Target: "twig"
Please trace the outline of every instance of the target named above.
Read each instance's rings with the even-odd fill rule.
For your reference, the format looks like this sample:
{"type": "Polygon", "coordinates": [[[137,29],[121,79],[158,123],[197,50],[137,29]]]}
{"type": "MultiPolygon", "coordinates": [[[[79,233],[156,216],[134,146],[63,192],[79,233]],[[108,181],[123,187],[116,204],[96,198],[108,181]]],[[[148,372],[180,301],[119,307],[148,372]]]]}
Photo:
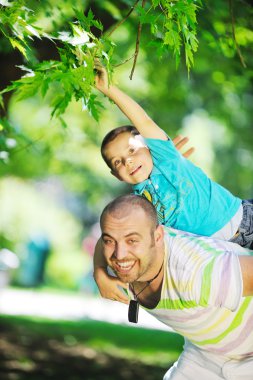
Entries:
{"type": "Polygon", "coordinates": [[[159,6],[162,11],[162,14],[163,12],[165,16],[167,16],[165,11],[161,4],[159,4],[159,6]]]}
{"type": "MultiPolygon", "coordinates": [[[[134,56],[134,59],[133,66],[129,77],[131,81],[134,73],[134,72],[137,61],[139,51],[140,39],[142,29],[142,25],[141,22],[139,22],[138,27],[137,37],[136,40],[136,44],[134,56]]],[[[142,8],[144,8],[146,0],[142,0],[142,8]]]]}
{"type": "Polygon", "coordinates": [[[33,146],[34,146],[34,144],[43,139],[46,136],[42,135],[44,136],[39,137],[36,139],[32,141],[30,141],[25,145],[14,150],[13,149],[12,155],[14,155],[20,152],[28,149],[33,146]]]}
{"type": "Polygon", "coordinates": [[[133,75],[137,61],[137,59],[139,51],[140,38],[142,26],[140,22],[138,25],[138,31],[136,41],[136,46],[134,56],[134,60],[133,64],[129,78],[130,78],[131,81],[133,76],[133,75]]]}
{"type": "Polygon", "coordinates": [[[131,57],[116,65],[114,65],[114,67],[118,67],[126,63],[131,60],[135,57],[135,55],[134,53],[131,57]]]}
{"type": "Polygon", "coordinates": [[[232,29],[233,38],[235,43],[236,49],[240,59],[241,63],[244,68],[248,67],[247,66],[242,55],[241,51],[236,39],[235,30],[235,22],[234,17],[232,4],[232,0],[229,0],[229,7],[231,19],[232,29]]]}
{"type": "Polygon", "coordinates": [[[130,9],[126,16],[118,23],[115,25],[113,29],[109,32],[107,36],[109,37],[120,25],[122,25],[131,14],[137,5],[139,1],[140,0],[136,0],[134,4],[130,9]]]}

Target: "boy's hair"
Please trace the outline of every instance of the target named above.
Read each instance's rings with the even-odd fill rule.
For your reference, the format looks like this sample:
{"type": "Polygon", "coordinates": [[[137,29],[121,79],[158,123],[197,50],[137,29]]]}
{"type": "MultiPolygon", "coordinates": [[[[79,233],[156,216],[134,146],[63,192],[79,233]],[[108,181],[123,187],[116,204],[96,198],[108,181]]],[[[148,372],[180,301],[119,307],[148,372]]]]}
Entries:
{"type": "Polygon", "coordinates": [[[134,136],[138,135],[140,134],[138,130],[133,126],[122,126],[114,129],[107,133],[102,142],[101,147],[101,154],[106,164],[111,168],[110,164],[107,159],[105,152],[105,150],[106,146],[118,136],[123,133],[130,133],[134,136]]]}

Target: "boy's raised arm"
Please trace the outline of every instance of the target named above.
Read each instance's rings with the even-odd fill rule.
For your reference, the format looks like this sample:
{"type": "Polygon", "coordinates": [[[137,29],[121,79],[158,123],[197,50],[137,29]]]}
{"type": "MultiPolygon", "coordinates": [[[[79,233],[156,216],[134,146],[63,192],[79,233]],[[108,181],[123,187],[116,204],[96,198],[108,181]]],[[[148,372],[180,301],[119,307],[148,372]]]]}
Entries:
{"type": "Polygon", "coordinates": [[[121,90],[115,86],[108,84],[108,78],[106,70],[99,64],[96,65],[97,74],[96,77],[96,88],[113,101],[118,107],[126,116],[137,129],[141,135],[145,138],[154,138],[158,139],[167,140],[168,138],[164,131],[148,116],[141,106],[121,90]]]}

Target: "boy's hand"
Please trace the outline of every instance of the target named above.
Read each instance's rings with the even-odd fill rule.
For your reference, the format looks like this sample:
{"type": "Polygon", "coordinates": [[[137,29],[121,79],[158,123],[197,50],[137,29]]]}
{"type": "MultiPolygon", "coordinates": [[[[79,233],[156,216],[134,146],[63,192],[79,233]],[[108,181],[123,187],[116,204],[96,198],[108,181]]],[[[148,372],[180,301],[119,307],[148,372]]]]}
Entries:
{"type": "Polygon", "coordinates": [[[106,298],[114,301],[118,301],[127,304],[129,304],[129,300],[127,296],[118,288],[118,286],[122,287],[126,289],[129,288],[127,284],[120,281],[117,277],[113,277],[108,275],[106,269],[101,267],[96,267],[94,273],[94,278],[96,282],[99,289],[100,293],[103,298],[106,298]]]}
{"type": "Polygon", "coordinates": [[[106,92],[108,89],[109,88],[108,75],[106,70],[98,60],[95,60],[95,68],[96,72],[95,81],[96,88],[103,93],[107,93],[106,92]]]}
{"type": "Polygon", "coordinates": [[[177,150],[181,152],[184,157],[187,158],[191,156],[194,153],[195,149],[194,147],[189,148],[185,153],[182,153],[181,150],[189,140],[189,138],[187,137],[183,137],[180,135],[178,135],[172,140],[177,150]]]}

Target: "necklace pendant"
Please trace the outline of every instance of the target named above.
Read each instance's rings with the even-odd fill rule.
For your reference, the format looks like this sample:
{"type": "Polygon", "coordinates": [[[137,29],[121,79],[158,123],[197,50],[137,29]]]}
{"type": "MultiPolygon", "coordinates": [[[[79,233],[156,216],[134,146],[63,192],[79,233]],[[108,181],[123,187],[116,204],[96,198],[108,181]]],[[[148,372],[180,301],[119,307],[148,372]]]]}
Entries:
{"type": "Polygon", "coordinates": [[[137,323],[138,321],[139,306],[139,302],[136,300],[131,300],[129,305],[128,312],[128,321],[133,323],[137,323]]]}

